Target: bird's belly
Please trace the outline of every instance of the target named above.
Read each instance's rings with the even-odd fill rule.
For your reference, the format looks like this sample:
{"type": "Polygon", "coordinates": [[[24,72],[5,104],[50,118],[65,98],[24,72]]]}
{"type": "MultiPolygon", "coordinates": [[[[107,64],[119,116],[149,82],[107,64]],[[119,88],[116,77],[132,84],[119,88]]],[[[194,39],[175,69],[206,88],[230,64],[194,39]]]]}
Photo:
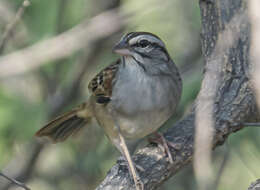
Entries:
{"type": "Polygon", "coordinates": [[[142,138],[156,131],[162,124],[168,120],[171,115],[169,111],[167,110],[163,110],[159,112],[142,113],[138,113],[140,114],[131,117],[127,117],[120,115],[119,116],[115,118],[116,122],[119,127],[121,132],[125,138],[132,139],[137,139],[142,138]]]}
{"type": "Polygon", "coordinates": [[[147,81],[143,80],[146,81],[140,87],[138,83],[134,85],[129,83],[127,85],[121,86],[121,90],[120,93],[113,94],[111,103],[110,104],[114,119],[124,137],[133,139],[134,138],[141,138],[148,135],[152,133],[156,130],[173,115],[176,107],[176,98],[170,89],[172,89],[170,85],[164,81],[147,81]]]}

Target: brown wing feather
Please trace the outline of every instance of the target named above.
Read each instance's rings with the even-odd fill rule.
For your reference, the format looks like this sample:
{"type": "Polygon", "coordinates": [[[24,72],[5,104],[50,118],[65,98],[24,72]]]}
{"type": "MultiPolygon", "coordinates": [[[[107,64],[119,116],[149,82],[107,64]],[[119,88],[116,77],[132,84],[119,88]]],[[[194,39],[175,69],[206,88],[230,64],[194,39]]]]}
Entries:
{"type": "MultiPolygon", "coordinates": [[[[39,137],[46,136],[50,138],[54,142],[61,142],[65,140],[70,136],[74,134],[80,130],[84,125],[90,121],[91,117],[91,109],[88,109],[88,105],[89,104],[85,103],[72,110],[71,111],[60,116],[51,121],[38,131],[34,134],[39,137]]],[[[113,80],[117,72],[118,68],[122,61],[118,60],[116,62],[110,65],[104,69],[93,78],[88,87],[93,97],[95,97],[97,103],[104,104],[110,101],[110,98],[112,94],[113,80]]]]}
{"type": "Polygon", "coordinates": [[[120,59],[119,61],[118,59],[116,62],[112,64],[105,68],[94,77],[90,82],[88,86],[89,89],[93,96],[97,97],[98,99],[102,98],[102,99],[106,98],[110,98],[112,94],[113,80],[117,72],[118,68],[118,67],[121,63],[120,59]]]}

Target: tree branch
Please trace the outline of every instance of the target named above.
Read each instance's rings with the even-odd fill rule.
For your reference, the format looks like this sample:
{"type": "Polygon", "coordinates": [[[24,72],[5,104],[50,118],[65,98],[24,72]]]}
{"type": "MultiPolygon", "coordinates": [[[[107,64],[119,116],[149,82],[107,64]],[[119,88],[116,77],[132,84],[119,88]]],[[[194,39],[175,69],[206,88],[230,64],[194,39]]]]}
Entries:
{"type": "MultiPolygon", "coordinates": [[[[146,147],[139,150],[133,157],[135,163],[144,168],[145,172],[139,172],[146,188],[150,190],[158,188],[165,180],[174,175],[193,160],[194,146],[194,139],[196,108],[199,103],[202,110],[207,110],[207,104],[204,104],[208,99],[213,98],[213,127],[212,148],[223,144],[229,135],[243,128],[242,122],[258,121],[258,113],[255,100],[249,79],[249,57],[250,35],[250,26],[247,14],[247,0],[225,0],[207,1],[201,0],[200,5],[202,21],[202,51],[205,62],[205,73],[203,83],[216,85],[216,94],[212,97],[212,87],[209,85],[203,85],[191,112],[172,127],[166,131],[165,136],[167,140],[176,145],[179,149],[171,150],[174,164],[170,165],[163,153],[156,147],[150,144],[146,147]],[[216,74],[220,76],[217,84],[214,82],[216,74]],[[198,101],[198,99],[202,100],[206,101],[198,101]]],[[[105,179],[97,188],[97,190],[117,190],[121,189],[128,190],[134,190],[135,188],[126,167],[118,163],[109,171],[105,179]]]]}
{"type": "Polygon", "coordinates": [[[11,22],[7,25],[2,37],[0,41],[0,54],[2,54],[6,43],[10,37],[15,28],[17,24],[20,20],[22,17],[24,13],[26,8],[30,5],[30,1],[28,0],[24,0],[22,4],[18,10],[15,16],[15,17],[12,22],[11,22]]]}
{"type": "Polygon", "coordinates": [[[20,187],[25,189],[26,190],[30,190],[25,184],[18,181],[14,179],[7,176],[1,172],[0,171],[0,176],[4,177],[5,178],[11,182],[12,183],[20,187]]]}
{"type": "Polygon", "coordinates": [[[0,57],[0,79],[23,73],[34,69],[50,61],[56,60],[68,56],[72,54],[76,51],[86,46],[92,42],[98,39],[104,38],[120,30],[126,21],[123,16],[119,14],[117,9],[115,10],[110,10],[102,13],[95,17],[90,20],[87,20],[78,25],[70,30],[50,39],[38,43],[31,46],[4,56],[0,57]]]}

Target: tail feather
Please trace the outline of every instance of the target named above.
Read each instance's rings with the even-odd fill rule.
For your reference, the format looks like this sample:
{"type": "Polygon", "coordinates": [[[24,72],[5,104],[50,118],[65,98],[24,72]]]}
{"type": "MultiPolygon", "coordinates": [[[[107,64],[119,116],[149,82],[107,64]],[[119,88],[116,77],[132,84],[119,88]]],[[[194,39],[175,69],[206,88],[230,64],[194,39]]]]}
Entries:
{"type": "Polygon", "coordinates": [[[56,142],[60,142],[64,141],[70,136],[75,134],[81,129],[83,128],[86,123],[85,119],[80,118],[76,117],[72,117],[71,119],[67,120],[63,123],[62,123],[54,128],[53,132],[51,132],[53,141],[56,142]]]}
{"type": "Polygon", "coordinates": [[[41,137],[45,136],[49,138],[55,143],[64,141],[70,136],[75,134],[79,131],[90,121],[91,117],[90,116],[79,114],[83,112],[84,112],[86,108],[84,107],[86,106],[82,105],[80,107],[73,110],[58,117],[51,121],[38,131],[36,132],[35,136],[40,137],[41,137]]]}

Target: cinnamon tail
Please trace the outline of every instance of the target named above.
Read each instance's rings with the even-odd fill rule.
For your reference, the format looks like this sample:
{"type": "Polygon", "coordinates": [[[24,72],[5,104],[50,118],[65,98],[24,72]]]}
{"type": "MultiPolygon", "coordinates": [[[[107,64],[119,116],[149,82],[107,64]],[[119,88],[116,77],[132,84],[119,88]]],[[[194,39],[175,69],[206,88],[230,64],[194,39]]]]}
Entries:
{"type": "Polygon", "coordinates": [[[35,136],[40,137],[41,137],[45,136],[49,138],[55,143],[64,141],[70,136],[77,133],[79,131],[89,122],[90,122],[91,118],[90,112],[87,109],[87,105],[88,104],[84,103],[77,108],[58,117],[51,121],[39,130],[36,132],[35,136]]]}

